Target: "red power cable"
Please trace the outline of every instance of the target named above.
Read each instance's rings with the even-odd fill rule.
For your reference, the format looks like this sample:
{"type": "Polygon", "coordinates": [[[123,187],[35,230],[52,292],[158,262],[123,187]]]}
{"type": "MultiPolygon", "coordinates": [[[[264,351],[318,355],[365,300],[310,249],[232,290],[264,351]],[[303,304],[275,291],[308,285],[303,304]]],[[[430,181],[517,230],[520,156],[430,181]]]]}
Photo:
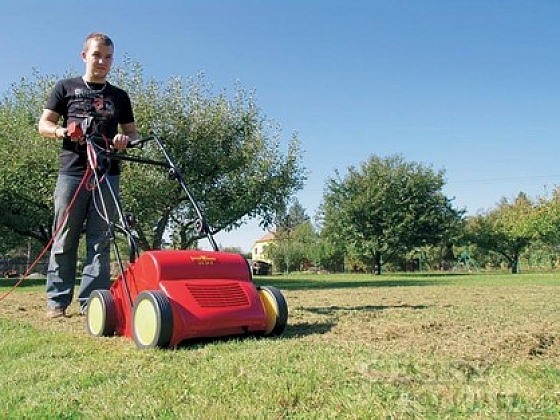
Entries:
{"type": "Polygon", "coordinates": [[[92,172],[90,167],[88,166],[80,183],[71,201],[64,214],[62,222],[58,227],[47,244],[27,270],[18,281],[10,290],[0,297],[0,301],[4,300],[8,296],[28,277],[31,271],[35,266],[38,262],[44,255],[52,244],[54,239],[58,234],[66,222],[69,212],[74,204],[81,189],[87,182],[91,176],[92,172]]]}

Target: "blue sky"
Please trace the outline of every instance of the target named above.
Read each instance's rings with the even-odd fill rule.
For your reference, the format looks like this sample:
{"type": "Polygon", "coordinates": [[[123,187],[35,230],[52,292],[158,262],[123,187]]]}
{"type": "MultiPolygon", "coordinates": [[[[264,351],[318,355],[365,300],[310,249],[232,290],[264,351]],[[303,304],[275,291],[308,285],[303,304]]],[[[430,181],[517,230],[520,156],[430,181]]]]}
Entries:
{"type": "MultiPolygon", "coordinates": [[[[217,89],[233,92],[236,80],[246,89],[254,89],[262,112],[282,126],[285,143],[297,131],[304,151],[303,162],[309,172],[308,182],[297,198],[313,217],[322,199],[324,183],[335,171],[358,165],[373,154],[383,157],[401,153],[406,160],[424,163],[446,171],[445,193],[470,214],[494,207],[501,197],[511,198],[521,191],[535,197],[549,194],[560,178],[558,163],[560,123],[560,0],[473,0],[269,0],[185,0],[133,1],[103,0],[92,2],[25,0],[3,0],[0,18],[0,44],[3,58],[0,68],[0,91],[5,92],[10,85],[37,68],[41,73],[61,75],[68,69],[83,69],[79,54],[84,37],[91,31],[107,32],[115,41],[117,64],[124,54],[141,63],[147,76],[163,81],[172,76],[190,77],[202,70],[217,89]]],[[[253,222],[234,232],[216,237],[221,246],[238,246],[248,251],[253,241],[263,234],[253,222]]]]}

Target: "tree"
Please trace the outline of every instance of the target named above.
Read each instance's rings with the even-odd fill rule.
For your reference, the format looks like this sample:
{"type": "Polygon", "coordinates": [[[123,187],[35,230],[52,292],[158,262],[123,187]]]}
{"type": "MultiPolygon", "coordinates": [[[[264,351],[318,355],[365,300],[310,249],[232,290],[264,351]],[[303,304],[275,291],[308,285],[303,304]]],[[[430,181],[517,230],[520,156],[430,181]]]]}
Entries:
{"type": "MultiPolygon", "coordinates": [[[[266,228],[272,225],[274,216],[288,198],[302,187],[305,178],[297,135],[293,135],[285,155],[280,150],[280,128],[262,116],[253,94],[238,86],[232,101],[223,93],[215,95],[202,74],[185,84],[181,78],[172,78],[165,84],[152,81],[145,83],[140,65],[130,65],[127,70],[117,73],[116,80],[131,94],[141,131],[145,133],[155,130],[165,139],[172,155],[176,158],[187,183],[200,202],[213,233],[238,227],[248,218],[260,218],[262,227],[266,228]]],[[[123,184],[128,194],[124,196],[124,203],[136,213],[140,222],[138,230],[143,248],[159,248],[164,232],[170,229],[175,247],[184,248],[191,246],[201,236],[192,229],[192,221],[196,218],[186,198],[159,168],[149,168],[129,165],[132,176],[124,177],[123,184]],[[146,189],[146,174],[153,189],[146,189]],[[162,195],[156,190],[161,188],[167,193],[162,195]]],[[[149,150],[153,157],[158,155],[157,151],[149,150]]]]}
{"type": "Polygon", "coordinates": [[[299,224],[289,231],[285,230],[276,233],[274,241],[270,243],[266,249],[266,255],[273,263],[274,267],[278,270],[287,272],[296,271],[300,271],[313,261],[314,254],[316,253],[315,249],[317,246],[317,235],[310,221],[305,221],[299,224]]]}
{"type": "Polygon", "coordinates": [[[467,220],[466,233],[466,239],[475,244],[481,249],[499,254],[507,261],[512,273],[519,273],[519,258],[523,250],[527,248],[538,235],[535,225],[535,218],[534,203],[523,193],[521,193],[510,203],[506,198],[502,198],[498,206],[489,212],[472,217],[467,220]]]}
{"type": "Polygon", "coordinates": [[[0,101],[0,232],[2,239],[1,249],[12,249],[17,246],[25,246],[28,237],[34,239],[44,246],[49,241],[52,218],[52,194],[56,180],[57,151],[59,146],[54,142],[40,138],[35,128],[48,92],[54,81],[53,76],[40,76],[35,70],[33,78],[23,78],[17,83],[12,84],[11,88],[0,101]]]}
{"type": "Polygon", "coordinates": [[[539,241],[550,247],[556,247],[560,242],[560,188],[556,188],[553,192],[551,198],[542,197],[534,204],[533,221],[532,226],[539,241]]]}
{"type": "MultiPolygon", "coordinates": [[[[140,133],[144,136],[154,131],[165,140],[169,152],[173,156],[204,212],[213,233],[238,227],[249,218],[260,218],[262,227],[270,226],[277,210],[283,207],[286,199],[302,187],[305,178],[297,134],[293,134],[284,154],[281,150],[281,129],[261,114],[253,94],[237,86],[233,100],[224,93],[215,94],[202,74],[186,83],[180,78],[170,78],[166,83],[145,79],[140,65],[126,60],[122,67],[114,69],[111,82],[126,89],[131,96],[140,133]]],[[[17,190],[18,210],[0,220],[0,224],[12,232],[46,241],[52,219],[52,193],[56,176],[58,145],[39,137],[35,127],[48,92],[57,78],[40,76],[36,71],[33,79],[22,79],[2,100],[0,112],[0,139],[2,182],[0,192],[3,213],[17,190]]],[[[137,216],[136,231],[140,247],[144,249],[160,248],[168,232],[175,248],[192,247],[201,236],[193,228],[194,213],[175,182],[168,179],[167,172],[160,167],[125,163],[121,187],[123,207],[137,216]]],[[[151,143],[141,151],[129,151],[130,154],[142,153],[146,157],[163,161],[161,155],[151,143]]]]}
{"type": "Polygon", "coordinates": [[[344,246],[346,255],[363,262],[380,275],[382,265],[394,255],[399,253],[403,254],[415,247],[439,243],[451,233],[461,219],[463,212],[453,208],[449,199],[445,197],[441,190],[444,184],[444,174],[442,170],[436,172],[420,163],[405,162],[402,156],[396,155],[384,159],[374,156],[361,165],[360,169],[350,167],[345,178],[341,178],[339,174],[328,181],[321,210],[323,227],[322,234],[331,242],[344,246]]]}
{"type": "Polygon", "coordinates": [[[301,269],[305,262],[311,261],[312,253],[312,247],[315,245],[317,236],[303,207],[296,198],[288,210],[282,209],[276,214],[275,221],[275,239],[267,248],[266,254],[269,259],[273,261],[274,267],[279,270],[288,272],[301,269]]]}

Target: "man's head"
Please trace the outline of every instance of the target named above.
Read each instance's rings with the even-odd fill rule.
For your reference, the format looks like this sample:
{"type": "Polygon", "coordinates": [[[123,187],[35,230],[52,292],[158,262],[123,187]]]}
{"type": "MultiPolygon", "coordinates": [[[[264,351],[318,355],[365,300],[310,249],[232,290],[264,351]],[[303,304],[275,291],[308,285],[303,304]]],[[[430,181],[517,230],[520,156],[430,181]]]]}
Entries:
{"type": "Polygon", "coordinates": [[[114,50],[114,45],[112,41],[107,35],[100,33],[92,33],[87,36],[81,55],[86,65],[86,72],[85,77],[88,82],[96,82],[101,83],[105,82],[107,76],[112,66],[114,50]]]}

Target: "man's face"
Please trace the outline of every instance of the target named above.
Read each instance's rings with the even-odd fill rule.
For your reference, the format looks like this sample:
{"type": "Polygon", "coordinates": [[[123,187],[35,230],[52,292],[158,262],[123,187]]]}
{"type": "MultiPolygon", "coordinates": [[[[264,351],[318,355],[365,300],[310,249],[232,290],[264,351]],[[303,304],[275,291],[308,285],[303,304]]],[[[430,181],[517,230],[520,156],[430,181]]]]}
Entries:
{"type": "Polygon", "coordinates": [[[91,79],[91,81],[100,80],[104,80],[107,76],[111,68],[113,60],[113,46],[108,46],[101,42],[95,39],[89,41],[89,46],[86,51],[82,51],[82,57],[86,65],[86,73],[91,79]]]}

